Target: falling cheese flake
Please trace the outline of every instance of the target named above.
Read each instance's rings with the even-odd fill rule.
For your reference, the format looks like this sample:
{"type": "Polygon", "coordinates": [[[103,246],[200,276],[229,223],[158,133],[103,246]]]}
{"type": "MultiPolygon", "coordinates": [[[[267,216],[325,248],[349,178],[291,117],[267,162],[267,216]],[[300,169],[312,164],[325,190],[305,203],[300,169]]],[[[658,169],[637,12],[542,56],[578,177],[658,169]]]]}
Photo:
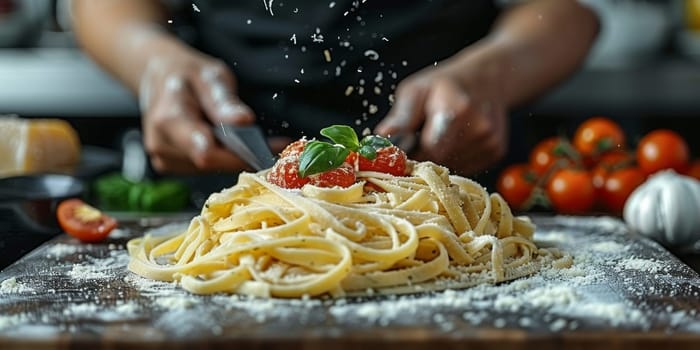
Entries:
{"type": "Polygon", "coordinates": [[[381,89],[379,87],[375,86],[374,89],[374,93],[377,95],[381,95],[381,89]]]}
{"type": "Polygon", "coordinates": [[[353,86],[348,86],[345,91],[345,96],[349,96],[353,92],[354,88],[353,86]]]}
{"type": "Polygon", "coordinates": [[[192,3],[192,7],[195,12],[200,12],[200,10],[195,3],[192,3]]]}
{"type": "Polygon", "coordinates": [[[405,60],[401,62],[402,66],[404,66],[404,67],[408,65],[407,60],[406,62],[405,60]]]}
{"type": "Polygon", "coordinates": [[[384,41],[388,42],[390,40],[388,38],[384,37],[380,38],[384,41]]]}
{"type": "Polygon", "coordinates": [[[295,84],[296,83],[300,83],[299,79],[294,79],[295,84]]]}
{"type": "Polygon", "coordinates": [[[369,112],[370,114],[374,114],[377,113],[378,109],[378,107],[376,105],[372,104],[369,107],[369,112]]]}
{"type": "Polygon", "coordinates": [[[295,14],[299,12],[299,10],[300,9],[296,8],[293,10],[293,14],[294,12],[295,14]]]}
{"type": "Polygon", "coordinates": [[[329,4],[329,8],[334,8],[336,4],[335,2],[330,2],[329,4]]]}
{"type": "Polygon", "coordinates": [[[167,22],[167,23],[172,24],[173,22],[173,20],[169,19],[167,22]]]}
{"type": "Polygon", "coordinates": [[[290,41],[292,41],[295,46],[297,43],[296,34],[294,34],[290,37],[290,41]]]}
{"type": "Polygon", "coordinates": [[[323,52],[326,62],[331,62],[331,55],[329,50],[327,49],[326,48],[323,52]]]}
{"type": "Polygon", "coordinates": [[[252,22],[252,20],[251,19],[247,19],[246,23],[249,24],[253,23],[252,22]]]}
{"type": "Polygon", "coordinates": [[[434,66],[437,66],[438,62],[436,60],[434,63],[434,66]]]}
{"type": "Polygon", "coordinates": [[[312,41],[316,43],[322,43],[324,40],[324,36],[321,34],[315,33],[311,35],[312,41]]]}
{"type": "Polygon", "coordinates": [[[301,67],[300,72],[303,76],[304,73],[304,69],[302,68],[301,67]]]}
{"type": "Polygon", "coordinates": [[[364,55],[370,59],[370,60],[374,61],[378,60],[379,56],[379,55],[375,50],[369,49],[364,52],[364,55]]]}
{"type": "Polygon", "coordinates": [[[272,97],[273,100],[277,98],[278,94],[276,93],[274,93],[272,97]]]}
{"type": "Polygon", "coordinates": [[[272,17],[273,15],[274,17],[273,8],[273,4],[274,0],[268,0],[270,1],[264,0],[263,1],[263,3],[267,12],[268,10],[272,17]]]}

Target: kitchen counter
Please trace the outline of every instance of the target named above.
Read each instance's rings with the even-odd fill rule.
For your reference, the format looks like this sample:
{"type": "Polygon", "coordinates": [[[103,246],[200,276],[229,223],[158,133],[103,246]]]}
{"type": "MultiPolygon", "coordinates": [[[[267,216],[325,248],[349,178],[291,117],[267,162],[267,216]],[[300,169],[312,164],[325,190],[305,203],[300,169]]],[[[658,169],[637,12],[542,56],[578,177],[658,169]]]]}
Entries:
{"type": "Polygon", "coordinates": [[[535,238],[539,245],[558,247],[574,255],[574,266],[564,270],[547,269],[533,276],[495,285],[485,285],[468,289],[394,297],[386,296],[340,299],[271,300],[222,295],[202,296],[190,295],[173,284],[146,280],[125,270],[128,257],[123,246],[129,238],[143,233],[143,226],[133,225],[112,235],[109,241],[102,244],[84,245],[64,235],[55,238],[0,273],[0,281],[16,279],[0,291],[0,349],[97,349],[102,348],[159,349],[264,347],[269,348],[365,348],[399,349],[478,346],[490,348],[549,349],[603,347],[611,349],[653,349],[669,346],[675,349],[697,349],[700,343],[700,276],[656,243],[628,232],[625,225],[617,219],[606,217],[563,217],[535,216],[538,227],[535,238]]]}

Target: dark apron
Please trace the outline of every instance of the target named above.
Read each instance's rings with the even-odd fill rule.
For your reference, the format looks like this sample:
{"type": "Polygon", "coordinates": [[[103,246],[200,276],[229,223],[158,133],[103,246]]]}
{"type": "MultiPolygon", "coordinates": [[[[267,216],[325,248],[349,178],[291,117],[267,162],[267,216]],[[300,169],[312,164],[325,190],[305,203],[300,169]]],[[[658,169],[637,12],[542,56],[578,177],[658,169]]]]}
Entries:
{"type": "Polygon", "coordinates": [[[206,1],[197,1],[200,11],[191,15],[197,35],[194,45],[203,51],[221,59],[231,66],[239,82],[239,96],[254,109],[260,124],[271,134],[286,135],[296,138],[302,135],[317,136],[320,128],[333,124],[351,125],[360,132],[366,128],[372,129],[390,109],[390,93],[403,78],[420,69],[450,56],[487,34],[498,13],[493,1],[473,0],[404,0],[384,1],[378,0],[356,1],[338,0],[330,7],[331,1],[308,1],[276,0],[272,2],[272,15],[263,1],[206,1]]]}

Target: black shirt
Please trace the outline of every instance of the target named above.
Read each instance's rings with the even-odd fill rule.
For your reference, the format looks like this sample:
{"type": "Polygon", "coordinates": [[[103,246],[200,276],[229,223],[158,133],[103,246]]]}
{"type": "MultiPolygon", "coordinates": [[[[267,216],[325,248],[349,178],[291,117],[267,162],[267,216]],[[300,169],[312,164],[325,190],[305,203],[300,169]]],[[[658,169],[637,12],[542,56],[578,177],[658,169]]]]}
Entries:
{"type": "Polygon", "coordinates": [[[190,13],[196,36],[193,44],[201,50],[226,62],[231,66],[239,84],[239,95],[255,112],[259,122],[271,133],[299,137],[301,133],[316,137],[320,128],[337,123],[355,126],[358,131],[375,126],[390,109],[390,96],[398,83],[411,73],[448,57],[486,35],[499,12],[493,1],[477,0],[338,0],[334,1],[266,0],[230,1],[222,0],[196,1],[197,10],[190,13]]]}

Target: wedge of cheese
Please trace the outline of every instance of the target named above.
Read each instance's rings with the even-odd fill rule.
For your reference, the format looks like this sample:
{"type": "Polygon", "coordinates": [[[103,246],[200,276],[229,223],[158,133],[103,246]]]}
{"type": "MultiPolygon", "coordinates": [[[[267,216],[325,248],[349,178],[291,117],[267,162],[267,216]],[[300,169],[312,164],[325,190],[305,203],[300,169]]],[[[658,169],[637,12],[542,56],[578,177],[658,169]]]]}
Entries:
{"type": "Polygon", "coordinates": [[[14,117],[0,116],[0,177],[42,172],[71,172],[79,162],[81,147],[77,133],[70,124],[63,120],[57,119],[25,119],[14,117]]]}

